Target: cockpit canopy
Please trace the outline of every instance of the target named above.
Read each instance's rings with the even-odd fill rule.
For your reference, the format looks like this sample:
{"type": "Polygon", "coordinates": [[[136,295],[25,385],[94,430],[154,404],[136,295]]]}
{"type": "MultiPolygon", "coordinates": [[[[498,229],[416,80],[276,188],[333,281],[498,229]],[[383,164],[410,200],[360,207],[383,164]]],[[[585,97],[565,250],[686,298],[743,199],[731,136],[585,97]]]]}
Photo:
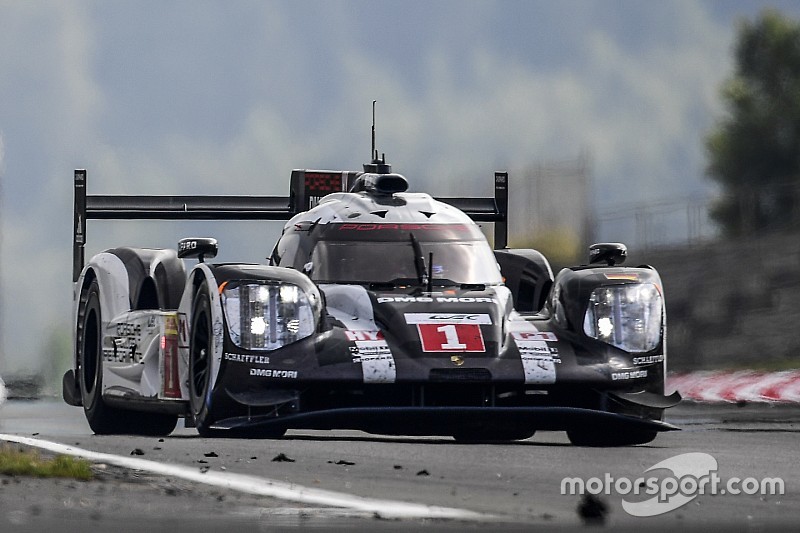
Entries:
{"type": "Polygon", "coordinates": [[[434,283],[479,284],[493,285],[503,283],[494,255],[485,238],[476,225],[469,223],[337,223],[318,225],[312,223],[296,225],[282,236],[273,255],[273,263],[305,272],[315,282],[356,283],[375,283],[419,280],[430,271],[434,283]]]}

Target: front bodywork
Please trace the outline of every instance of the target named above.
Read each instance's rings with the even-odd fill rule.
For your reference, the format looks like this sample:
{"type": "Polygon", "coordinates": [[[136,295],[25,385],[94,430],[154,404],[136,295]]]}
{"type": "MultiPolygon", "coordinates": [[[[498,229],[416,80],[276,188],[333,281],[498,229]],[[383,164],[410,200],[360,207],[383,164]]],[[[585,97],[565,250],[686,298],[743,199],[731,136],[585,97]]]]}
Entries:
{"type": "MultiPolygon", "coordinates": [[[[226,318],[214,394],[218,405],[216,429],[271,428],[349,428],[389,434],[450,434],[465,427],[518,427],[562,430],[589,424],[631,426],[660,430],[673,429],[660,421],[662,408],[678,403],[676,398],[663,398],[665,358],[663,340],[649,352],[632,354],[591,338],[571,326],[569,314],[581,315],[581,327],[586,304],[567,307],[552,301],[542,313],[522,315],[513,310],[511,293],[503,286],[476,288],[442,288],[428,293],[419,287],[402,287],[387,291],[356,285],[323,284],[319,287],[327,306],[313,335],[276,350],[245,350],[231,340],[230,324],[226,318]]],[[[561,296],[578,286],[659,282],[656,272],[648,269],[610,269],[603,273],[566,271],[557,280],[561,296]]],[[[261,279],[275,279],[274,268],[265,267],[261,279]]]]}

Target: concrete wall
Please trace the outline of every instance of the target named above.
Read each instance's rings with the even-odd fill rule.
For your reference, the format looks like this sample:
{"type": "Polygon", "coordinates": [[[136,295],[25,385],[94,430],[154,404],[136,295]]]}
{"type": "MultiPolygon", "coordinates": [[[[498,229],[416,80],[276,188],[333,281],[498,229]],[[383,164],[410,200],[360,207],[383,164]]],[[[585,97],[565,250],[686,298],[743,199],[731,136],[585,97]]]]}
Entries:
{"type": "Polygon", "coordinates": [[[631,249],[627,265],[650,264],[657,268],[664,284],[668,317],[668,349],[670,370],[725,368],[779,368],[800,367],[800,232],[739,241],[730,241],[637,254],[631,249]]]}

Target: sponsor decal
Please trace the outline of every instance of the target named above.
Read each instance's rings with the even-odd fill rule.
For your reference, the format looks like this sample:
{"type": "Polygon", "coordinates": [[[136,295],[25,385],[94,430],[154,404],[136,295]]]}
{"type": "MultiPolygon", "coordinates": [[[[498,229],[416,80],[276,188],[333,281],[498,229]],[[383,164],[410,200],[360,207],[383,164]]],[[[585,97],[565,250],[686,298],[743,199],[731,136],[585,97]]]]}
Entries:
{"type": "Polygon", "coordinates": [[[614,372],[611,373],[612,380],[616,381],[619,380],[626,380],[633,379],[646,378],[648,374],[648,370],[638,370],[636,371],[614,372]]]}
{"type": "Polygon", "coordinates": [[[179,242],[179,247],[178,251],[181,252],[192,250],[196,249],[198,245],[197,241],[191,240],[193,241],[187,241],[179,242]]]}
{"type": "MultiPolygon", "coordinates": [[[[165,316],[164,325],[164,334],[161,338],[162,380],[161,395],[167,398],[180,399],[181,395],[178,357],[179,341],[178,333],[179,325],[179,320],[177,314],[173,314],[165,316]]],[[[155,326],[155,317],[151,317],[147,324],[155,326]]]]}
{"type": "Polygon", "coordinates": [[[534,355],[521,353],[521,359],[525,376],[525,384],[551,384],[556,382],[556,376],[555,361],[548,355],[534,355]]]}
{"type": "MultiPolygon", "coordinates": [[[[122,339],[115,339],[115,346],[112,348],[103,348],[103,357],[105,362],[116,363],[135,363],[139,362],[135,352],[130,349],[123,346],[119,347],[116,346],[116,341],[122,339]]],[[[134,345],[132,349],[135,350],[136,346],[134,345]]]]}
{"type": "Polygon", "coordinates": [[[103,348],[103,354],[104,360],[108,362],[125,363],[141,363],[143,355],[138,349],[138,344],[134,338],[113,338],[111,348],[103,348]]]}
{"type": "Polygon", "coordinates": [[[238,362],[250,364],[269,364],[271,359],[267,356],[259,355],[253,355],[233,353],[224,353],[224,359],[228,361],[238,362]]]}
{"type": "Polygon", "coordinates": [[[249,374],[250,376],[261,377],[273,378],[296,379],[298,376],[298,372],[291,370],[263,369],[259,368],[251,368],[249,374]]]}
{"type": "Polygon", "coordinates": [[[405,313],[406,324],[472,324],[476,325],[483,324],[488,325],[492,324],[491,318],[488,314],[476,313],[405,313]]]}
{"type": "Polygon", "coordinates": [[[488,297],[449,297],[443,296],[436,298],[436,302],[441,303],[498,303],[496,299],[488,297]]]}
{"type": "Polygon", "coordinates": [[[635,273],[604,273],[605,277],[610,280],[618,280],[635,281],[639,281],[639,275],[635,273]]]}
{"type": "MultiPolygon", "coordinates": [[[[178,319],[177,315],[165,315],[164,329],[166,334],[174,335],[178,335],[178,319]]],[[[148,327],[155,327],[155,317],[151,316],[148,320],[148,327]]]]}
{"type": "Polygon", "coordinates": [[[633,357],[632,361],[634,365],[642,365],[646,364],[659,363],[664,361],[664,354],[660,355],[656,355],[643,357],[633,357]]]}
{"type": "Polygon", "coordinates": [[[551,348],[546,342],[558,342],[557,338],[554,333],[537,331],[533,325],[527,324],[531,331],[522,331],[512,332],[512,336],[519,351],[526,384],[551,384],[556,382],[556,365],[561,363],[557,348],[551,348]]]}
{"type": "Polygon", "coordinates": [[[396,378],[396,370],[394,358],[385,340],[355,340],[355,346],[350,348],[353,363],[361,365],[363,378],[364,383],[393,383],[396,378]]]}
{"type": "Polygon", "coordinates": [[[557,342],[558,340],[557,336],[553,333],[549,332],[512,332],[512,337],[517,341],[536,341],[557,342]]]}
{"type": "Polygon", "coordinates": [[[546,343],[540,341],[538,342],[519,343],[523,346],[517,346],[521,353],[524,353],[530,355],[550,356],[550,350],[546,344],[546,343]]]}
{"type": "Polygon", "coordinates": [[[393,361],[393,357],[390,352],[379,347],[375,347],[371,348],[367,347],[363,347],[356,352],[353,352],[353,358],[352,360],[354,364],[374,364],[380,362],[388,362],[393,361]]]}
{"type": "Polygon", "coordinates": [[[433,297],[428,297],[399,296],[395,297],[378,297],[378,303],[396,302],[399,303],[433,303],[433,297]]]}
{"type": "MultiPolygon", "coordinates": [[[[219,347],[222,346],[223,340],[223,333],[224,329],[223,322],[221,315],[215,315],[213,319],[212,327],[215,347],[219,347]]],[[[219,356],[217,352],[217,361],[219,356]]]]}
{"type": "Polygon", "coordinates": [[[141,327],[139,324],[131,323],[117,323],[116,326],[116,334],[118,337],[131,336],[141,336],[141,327]]]}
{"type": "Polygon", "coordinates": [[[497,299],[489,297],[459,297],[451,296],[425,297],[403,296],[381,296],[377,298],[378,303],[389,303],[393,302],[398,303],[481,303],[489,303],[498,304],[497,299]]]}
{"type": "Polygon", "coordinates": [[[554,364],[561,364],[562,362],[557,351],[553,352],[552,350],[542,346],[538,343],[518,343],[518,348],[521,356],[537,358],[544,358],[548,360],[552,360],[554,364]]]}
{"type": "Polygon", "coordinates": [[[345,332],[346,338],[350,341],[373,341],[384,340],[384,337],[382,331],[354,330],[346,330],[345,332]]]}
{"type": "Polygon", "coordinates": [[[409,231],[442,230],[453,231],[451,230],[471,232],[471,228],[463,224],[430,224],[408,223],[344,223],[339,225],[338,231],[369,231],[392,230],[409,231]]]}
{"type": "Polygon", "coordinates": [[[485,346],[480,327],[477,323],[449,323],[445,324],[435,323],[417,323],[417,327],[423,352],[485,352],[485,346]]]}

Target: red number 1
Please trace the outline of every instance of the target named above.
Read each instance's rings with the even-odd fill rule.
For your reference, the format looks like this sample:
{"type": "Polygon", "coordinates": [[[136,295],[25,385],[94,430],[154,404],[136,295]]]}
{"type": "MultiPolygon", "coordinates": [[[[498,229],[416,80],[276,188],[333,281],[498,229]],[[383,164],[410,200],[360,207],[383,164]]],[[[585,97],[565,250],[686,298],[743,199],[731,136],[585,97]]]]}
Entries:
{"type": "Polygon", "coordinates": [[[485,352],[485,347],[480,326],[476,324],[417,324],[421,341],[423,352],[485,352]]]}

